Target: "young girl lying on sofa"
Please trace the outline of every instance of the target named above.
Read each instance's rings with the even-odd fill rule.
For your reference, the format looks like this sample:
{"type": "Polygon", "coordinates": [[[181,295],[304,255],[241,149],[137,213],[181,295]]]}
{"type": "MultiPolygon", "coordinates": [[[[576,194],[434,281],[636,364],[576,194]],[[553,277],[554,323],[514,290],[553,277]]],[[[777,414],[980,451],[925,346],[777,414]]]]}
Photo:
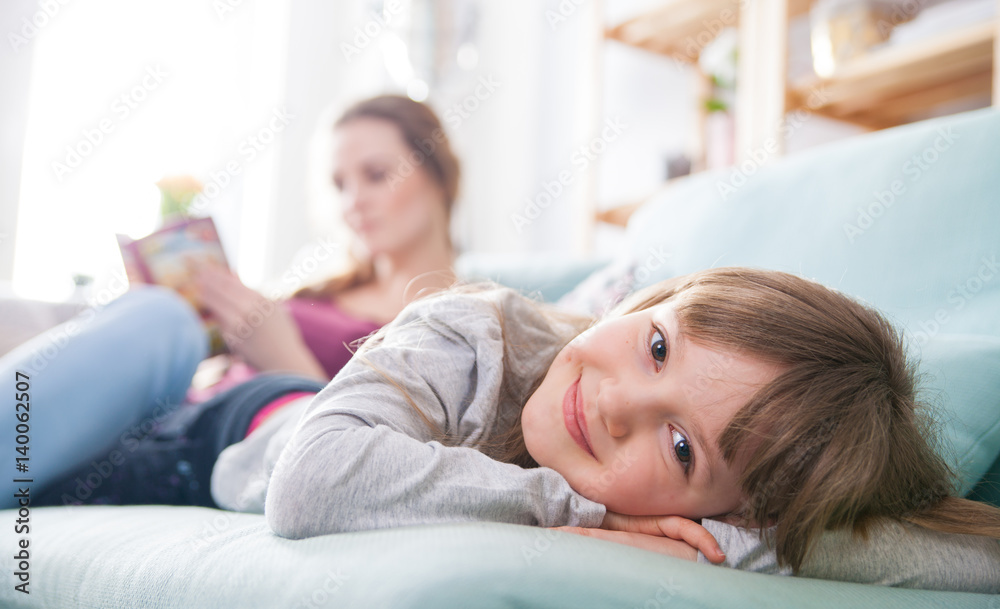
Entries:
{"type": "Polygon", "coordinates": [[[296,538],[348,531],[433,523],[486,520],[570,529],[675,555],[756,570],[967,591],[1000,592],[1000,509],[950,496],[949,469],[932,448],[917,412],[913,371],[898,333],[876,312],[818,284],[779,272],[724,267],[674,279],[637,292],[597,325],[524,298],[505,288],[457,289],[417,301],[366,343],[329,385],[283,375],[263,375],[186,413],[125,459],[101,486],[80,497],[80,486],[92,469],[87,465],[52,486],[35,503],[190,503],[261,512],[277,535],[296,538]],[[837,537],[836,529],[871,533],[869,539],[837,537]]]}

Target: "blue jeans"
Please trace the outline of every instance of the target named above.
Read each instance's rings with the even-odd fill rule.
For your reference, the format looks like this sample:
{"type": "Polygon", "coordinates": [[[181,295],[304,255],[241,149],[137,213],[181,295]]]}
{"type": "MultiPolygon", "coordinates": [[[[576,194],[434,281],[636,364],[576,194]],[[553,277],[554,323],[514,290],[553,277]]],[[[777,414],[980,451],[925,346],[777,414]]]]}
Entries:
{"type": "Polygon", "coordinates": [[[0,358],[0,451],[0,508],[17,507],[19,490],[28,488],[36,492],[78,468],[80,464],[106,460],[113,450],[126,451],[181,406],[197,365],[208,354],[208,338],[195,311],[171,290],[155,286],[144,286],[128,292],[99,310],[89,310],[33,339],[0,358]],[[15,395],[28,393],[28,421],[22,422],[15,417],[26,409],[17,405],[15,395]],[[28,391],[15,391],[18,379],[27,384],[28,391]],[[27,471],[19,471],[17,458],[28,456],[20,463],[27,471]],[[28,425],[27,433],[19,434],[18,425],[28,425]],[[13,479],[31,479],[31,483],[17,482],[13,479]]]}
{"type": "Polygon", "coordinates": [[[314,379],[280,373],[262,373],[200,404],[186,406],[165,420],[139,442],[124,445],[101,460],[88,461],[32,496],[31,504],[38,506],[91,504],[129,505],[134,504],[158,504],[218,507],[211,494],[211,479],[214,465],[225,448],[243,439],[255,415],[267,404],[291,392],[318,393],[325,384],[314,379]]]}

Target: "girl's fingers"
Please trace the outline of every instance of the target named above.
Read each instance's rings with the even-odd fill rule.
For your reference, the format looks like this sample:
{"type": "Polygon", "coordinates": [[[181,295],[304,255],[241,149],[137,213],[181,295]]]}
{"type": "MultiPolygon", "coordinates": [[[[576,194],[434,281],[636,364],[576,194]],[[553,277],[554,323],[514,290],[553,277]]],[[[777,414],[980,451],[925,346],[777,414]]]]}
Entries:
{"type": "Polygon", "coordinates": [[[697,561],[697,550],[684,541],[672,539],[664,536],[604,529],[600,528],[558,527],[559,530],[584,536],[596,538],[639,548],[692,561],[697,561]]]}
{"type": "Polygon", "coordinates": [[[645,535],[662,536],[677,540],[682,540],[700,551],[713,563],[719,563],[725,561],[725,556],[718,544],[717,540],[702,525],[687,518],[678,516],[630,516],[607,511],[601,528],[610,530],[637,533],[645,535]]]}
{"type": "Polygon", "coordinates": [[[712,563],[722,563],[726,558],[713,535],[700,524],[686,518],[674,516],[658,517],[658,523],[664,535],[673,539],[680,539],[702,552],[712,563]]]}

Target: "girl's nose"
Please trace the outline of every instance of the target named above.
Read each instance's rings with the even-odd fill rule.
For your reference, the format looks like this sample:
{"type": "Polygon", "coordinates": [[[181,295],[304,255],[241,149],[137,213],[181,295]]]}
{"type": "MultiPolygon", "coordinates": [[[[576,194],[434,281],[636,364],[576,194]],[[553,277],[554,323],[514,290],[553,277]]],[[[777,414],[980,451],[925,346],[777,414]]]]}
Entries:
{"type": "Polygon", "coordinates": [[[597,413],[611,436],[617,438],[627,435],[631,427],[631,414],[632,405],[627,395],[621,389],[621,385],[613,379],[605,379],[600,382],[597,400],[597,413]]]}

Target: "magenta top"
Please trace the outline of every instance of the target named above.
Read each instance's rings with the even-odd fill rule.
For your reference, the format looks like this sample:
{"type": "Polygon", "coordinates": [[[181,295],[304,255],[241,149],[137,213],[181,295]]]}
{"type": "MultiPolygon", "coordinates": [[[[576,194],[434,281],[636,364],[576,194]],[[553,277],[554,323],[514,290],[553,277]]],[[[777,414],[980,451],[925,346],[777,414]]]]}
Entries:
{"type": "MultiPolygon", "coordinates": [[[[302,298],[293,298],[284,302],[298,327],[306,345],[331,379],[350,359],[352,352],[347,346],[379,329],[380,325],[372,321],[360,319],[349,315],[334,303],[302,298]]],[[[219,380],[210,386],[202,389],[189,388],[186,399],[193,404],[208,400],[221,392],[256,376],[257,370],[239,360],[233,362],[219,380]]]]}
{"type": "Polygon", "coordinates": [[[356,318],[346,313],[336,303],[300,298],[291,298],[284,303],[298,326],[305,343],[331,379],[350,359],[352,352],[345,346],[378,330],[381,326],[373,321],[356,318]]]}

